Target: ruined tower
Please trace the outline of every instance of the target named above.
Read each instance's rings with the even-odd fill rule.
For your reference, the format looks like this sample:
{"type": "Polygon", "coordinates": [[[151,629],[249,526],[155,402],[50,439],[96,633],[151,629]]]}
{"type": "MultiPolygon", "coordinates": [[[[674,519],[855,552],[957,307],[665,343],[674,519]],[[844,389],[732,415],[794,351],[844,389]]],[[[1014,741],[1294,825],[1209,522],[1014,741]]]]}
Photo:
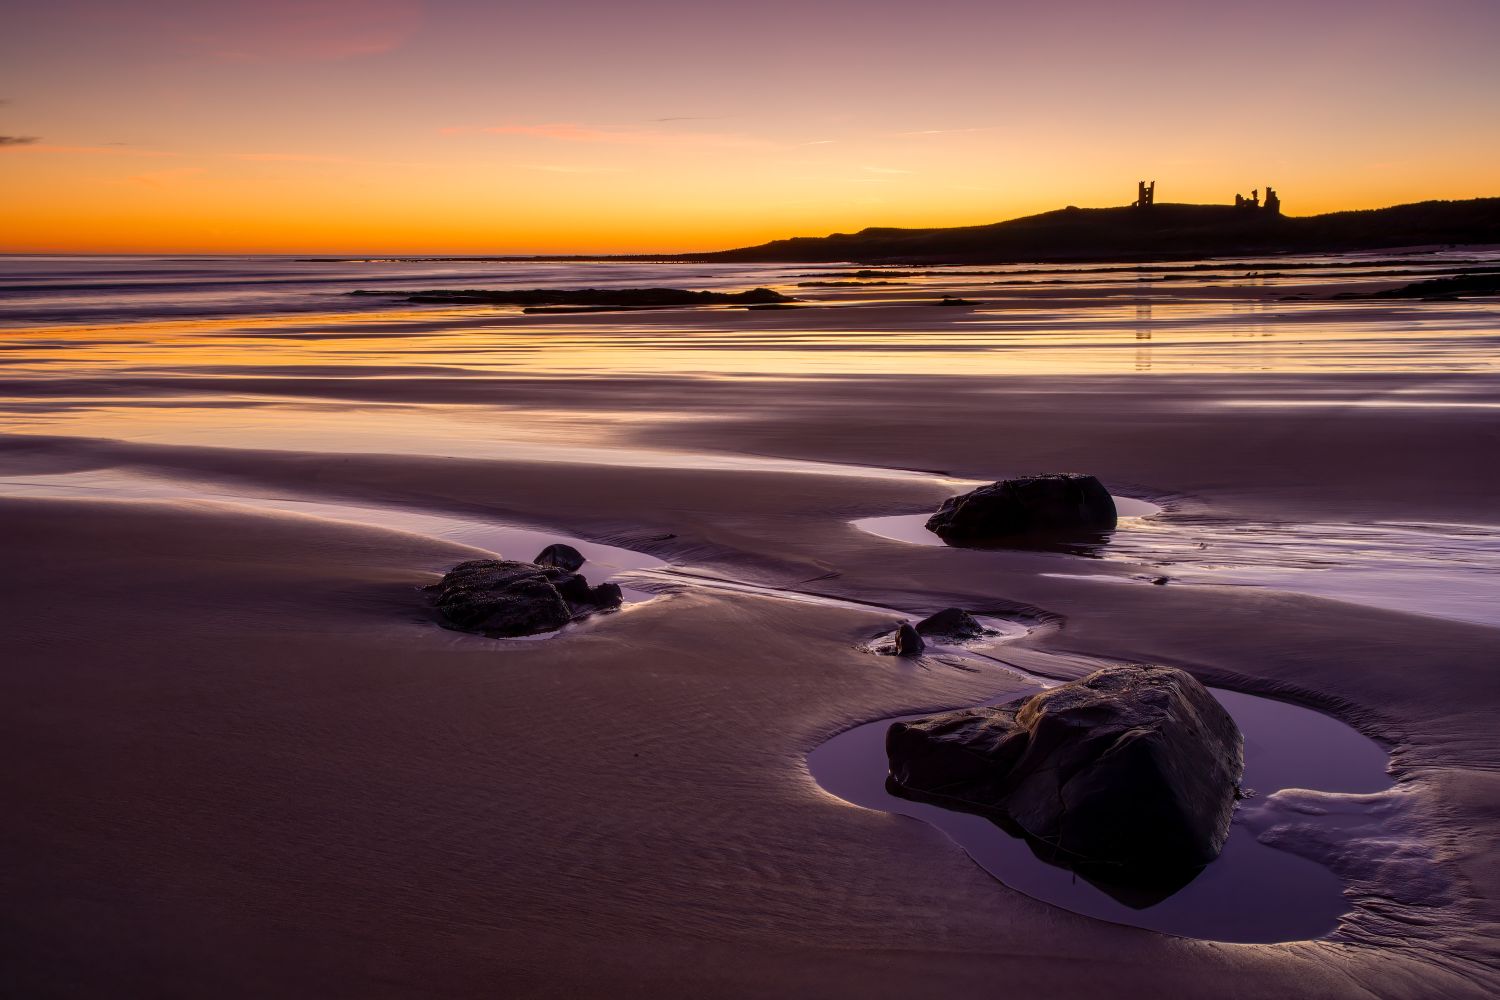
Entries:
{"type": "Polygon", "coordinates": [[[1247,198],[1239,194],[1235,195],[1235,207],[1251,211],[1261,210],[1270,215],[1280,215],[1281,202],[1275,190],[1268,185],[1265,191],[1264,205],[1261,204],[1259,188],[1254,190],[1251,197],[1247,198]]]}
{"type": "Polygon", "coordinates": [[[1148,183],[1145,181],[1138,181],[1138,197],[1133,207],[1145,209],[1151,207],[1154,203],[1154,198],[1155,180],[1148,183]]]}

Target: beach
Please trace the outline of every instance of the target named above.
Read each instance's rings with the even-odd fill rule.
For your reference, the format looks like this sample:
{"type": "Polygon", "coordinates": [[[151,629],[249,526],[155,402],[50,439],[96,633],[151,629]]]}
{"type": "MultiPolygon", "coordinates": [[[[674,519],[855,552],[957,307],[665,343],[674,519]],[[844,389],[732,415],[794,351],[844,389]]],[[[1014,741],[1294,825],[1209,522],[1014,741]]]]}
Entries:
{"type": "Polygon", "coordinates": [[[1396,302],[1345,297],[1500,259],[1494,252],[1421,249],[1360,257],[1198,262],[1198,268],[960,268],[857,279],[851,266],[244,258],[17,258],[3,266],[4,357],[0,359],[0,664],[5,992],[14,995],[912,996],[951,990],[1019,996],[1486,997],[1498,991],[1500,612],[1500,306],[1492,299],[1396,302]],[[1388,752],[1386,790],[1284,787],[1241,804],[1261,839],[1338,877],[1343,911],[1323,935],[1256,943],[1198,939],[1084,916],[1006,886],[933,825],[845,801],[818,784],[807,757],[861,723],[1023,694],[1114,662],[1175,665],[1218,688],[1316,709],[1388,752]],[[854,521],[927,513],[975,483],[1057,470],[1084,472],[1158,510],[1088,551],[957,549],[881,538],[854,521]],[[422,590],[455,564],[543,537],[600,545],[589,561],[634,591],[624,608],[538,641],[490,639],[442,628],[422,590]],[[351,290],[546,287],[772,288],[802,301],[786,309],[697,308],[572,315],[348,297],[351,290]],[[863,645],[893,625],[952,605],[1019,625],[990,660],[872,656],[863,645]]]}

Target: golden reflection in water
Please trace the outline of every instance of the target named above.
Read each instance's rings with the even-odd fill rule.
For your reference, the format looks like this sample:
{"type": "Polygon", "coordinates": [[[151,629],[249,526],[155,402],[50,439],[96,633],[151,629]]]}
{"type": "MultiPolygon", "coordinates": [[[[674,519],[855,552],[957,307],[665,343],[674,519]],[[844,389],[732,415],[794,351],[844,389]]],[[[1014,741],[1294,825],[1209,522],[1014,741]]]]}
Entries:
{"type": "Polygon", "coordinates": [[[1151,327],[1153,305],[1149,301],[1137,305],[1135,317],[1136,323],[1135,337],[1137,342],[1135,354],[1135,369],[1138,373],[1151,371],[1152,354],[1151,350],[1152,326],[1151,327]]]}
{"type": "Polygon", "coordinates": [[[1347,307],[1296,303],[1124,302],[1080,307],[949,310],[903,306],[823,306],[766,313],[714,310],[568,316],[528,316],[514,310],[481,307],[398,309],[369,313],[329,313],[142,322],[109,327],[30,327],[5,330],[3,375],[83,378],[156,376],[186,379],[214,376],[332,378],[619,375],[690,375],[744,377],[861,375],[1112,374],[1131,372],[1479,371],[1500,368],[1500,315],[1492,305],[1445,303],[1440,324],[1413,304],[1367,308],[1351,319],[1347,307]]]}
{"type": "Polygon", "coordinates": [[[648,382],[631,401],[629,416],[597,407],[548,411],[517,398],[516,380],[731,380],[903,376],[1080,376],[1287,372],[1491,372],[1500,368],[1500,309],[1483,301],[1435,304],[1288,301],[1262,287],[1249,296],[1211,280],[1175,283],[1099,277],[1091,299],[1070,288],[998,289],[974,278],[915,281],[897,288],[835,290],[797,309],[752,312],[723,308],[645,312],[527,315],[513,307],[407,305],[381,301],[365,309],[6,328],[0,336],[0,399],[0,432],[125,438],[146,441],[325,450],[465,451],[480,441],[610,445],[616,428],[688,417],[672,408],[668,389],[648,382]],[[934,308],[936,294],[951,294],[980,301],[975,308],[934,308]],[[655,413],[636,412],[640,393],[663,394],[655,413]]]}

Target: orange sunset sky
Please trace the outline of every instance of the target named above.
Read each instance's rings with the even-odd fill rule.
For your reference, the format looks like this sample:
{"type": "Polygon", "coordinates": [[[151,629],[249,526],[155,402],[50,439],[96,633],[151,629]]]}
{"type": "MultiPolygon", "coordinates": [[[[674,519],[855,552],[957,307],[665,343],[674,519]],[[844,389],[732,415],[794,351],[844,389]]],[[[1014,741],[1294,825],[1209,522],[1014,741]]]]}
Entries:
{"type": "Polygon", "coordinates": [[[59,0],[11,7],[0,43],[0,251],[588,252],[708,249],[878,225],[931,226],[984,223],[1063,206],[1127,204],[1139,178],[1158,180],[1158,200],[1216,202],[1274,183],[1291,215],[1426,199],[1500,195],[1500,4],[1492,0],[1112,3],[1103,0],[693,3],[665,0],[531,4],[435,0],[334,0],[234,2],[59,0]]]}

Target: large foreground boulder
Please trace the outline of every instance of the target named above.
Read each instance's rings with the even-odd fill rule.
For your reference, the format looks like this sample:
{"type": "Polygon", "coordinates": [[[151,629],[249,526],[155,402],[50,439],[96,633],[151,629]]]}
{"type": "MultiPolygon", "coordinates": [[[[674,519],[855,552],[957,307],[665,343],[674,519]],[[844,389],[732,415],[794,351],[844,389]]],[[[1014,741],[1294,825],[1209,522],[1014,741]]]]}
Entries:
{"type": "Polygon", "coordinates": [[[1118,522],[1113,498],[1095,476],[1079,474],[1052,474],[999,481],[948,500],[926,521],[926,528],[951,545],[977,546],[999,544],[1021,535],[1067,536],[1112,530],[1118,522]]]}
{"type": "Polygon", "coordinates": [[[1007,706],[958,711],[891,726],[886,741],[892,789],[902,795],[988,815],[1051,849],[1051,860],[1083,867],[1118,869],[1129,877],[1197,868],[1217,858],[1227,836],[1243,770],[1243,739],[1234,721],[1200,682],[1179,669],[1155,666],[1110,667],[1007,706]]]}
{"type": "Polygon", "coordinates": [[[591,587],[583,576],[560,567],[506,560],[473,560],[454,567],[439,583],[429,588],[441,616],[454,627],[495,637],[516,637],[552,631],[587,615],[620,607],[622,599],[620,588],[611,582],[591,587]]]}

